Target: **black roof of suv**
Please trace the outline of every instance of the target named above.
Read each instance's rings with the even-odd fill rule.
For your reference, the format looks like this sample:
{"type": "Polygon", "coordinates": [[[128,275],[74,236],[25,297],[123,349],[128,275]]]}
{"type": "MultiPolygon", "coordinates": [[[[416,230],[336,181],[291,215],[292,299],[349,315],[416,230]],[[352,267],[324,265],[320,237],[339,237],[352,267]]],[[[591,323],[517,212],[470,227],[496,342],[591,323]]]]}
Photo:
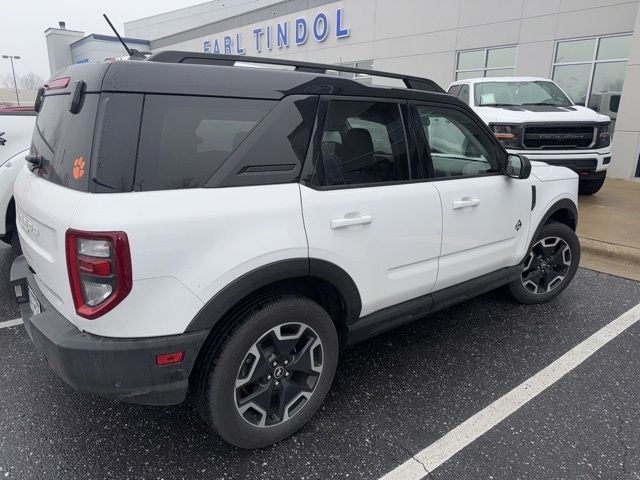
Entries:
{"type": "Polygon", "coordinates": [[[36,101],[38,116],[32,144],[33,159],[39,166],[38,174],[57,184],[83,191],[103,193],[268,184],[300,181],[321,95],[439,102],[470,109],[430,80],[418,77],[338,66],[251,57],[168,51],[153,55],[142,61],[121,61],[110,63],[73,65],[56,73],[40,92],[36,101]],[[400,88],[366,85],[352,78],[326,73],[333,70],[401,80],[408,88],[400,88]],[[283,65],[293,69],[235,67],[237,63],[283,65]],[[75,180],[71,174],[76,163],[91,173],[75,180]]]}
{"type": "Polygon", "coordinates": [[[153,55],[142,61],[120,61],[111,63],[72,65],[57,76],[71,77],[68,88],[72,89],[75,81],[82,80],[86,85],[86,92],[114,92],[228,96],[233,97],[270,99],[276,100],[288,95],[301,94],[357,95],[375,97],[387,97],[416,100],[431,100],[459,103],[432,80],[399,74],[331,65],[263,58],[187,52],[165,51],[153,55]],[[369,86],[348,77],[326,74],[330,70],[356,73],[402,80],[408,88],[369,86]],[[228,68],[239,63],[291,66],[295,70],[286,70],[270,68],[228,68]]]}

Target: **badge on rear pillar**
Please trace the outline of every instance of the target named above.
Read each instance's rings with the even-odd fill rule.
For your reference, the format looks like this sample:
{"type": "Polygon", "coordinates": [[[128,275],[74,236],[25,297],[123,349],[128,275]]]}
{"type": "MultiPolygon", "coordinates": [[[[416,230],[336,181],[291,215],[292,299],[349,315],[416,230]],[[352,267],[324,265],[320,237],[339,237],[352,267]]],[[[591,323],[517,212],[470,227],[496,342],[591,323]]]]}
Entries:
{"type": "Polygon", "coordinates": [[[518,220],[515,226],[516,231],[519,231],[521,229],[522,225],[521,221],[519,220],[518,220]]]}

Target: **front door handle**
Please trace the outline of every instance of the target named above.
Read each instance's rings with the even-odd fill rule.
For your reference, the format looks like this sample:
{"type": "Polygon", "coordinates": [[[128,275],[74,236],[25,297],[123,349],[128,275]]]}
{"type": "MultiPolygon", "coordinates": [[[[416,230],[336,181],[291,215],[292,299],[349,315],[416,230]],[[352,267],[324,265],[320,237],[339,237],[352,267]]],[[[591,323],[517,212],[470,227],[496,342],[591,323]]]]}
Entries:
{"type": "Polygon", "coordinates": [[[475,207],[479,205],[480,204],[480,200],[476,198],[465,197],[461,199],[453,202],[452,207],[454,210],[457,209],[461,209],[467,207],[475,207]]]}
{"type": "Polygon", "coordinates": [[[360,216],[348,217],[344,217],[335,219],[331,219],[330,224],[332,229],[336,229],[343,228],[356,225],[366,225],[372,223],[372,215],[362,215],[360,216]]]}

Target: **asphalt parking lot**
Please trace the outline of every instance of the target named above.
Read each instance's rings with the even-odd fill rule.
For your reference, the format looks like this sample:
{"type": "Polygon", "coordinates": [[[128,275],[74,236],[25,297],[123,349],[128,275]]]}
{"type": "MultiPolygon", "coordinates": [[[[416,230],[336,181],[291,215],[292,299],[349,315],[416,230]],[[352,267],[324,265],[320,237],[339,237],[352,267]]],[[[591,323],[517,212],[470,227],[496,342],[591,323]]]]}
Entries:
{"type": "MultiPolygon", "coordinates": [[[[259,451],[242,451],[229,446],[210,433],[188,404],[167,408],[135,406],[76,393],[53,374],[34,350],[21,326],[0,328],[0,478],[33,479],[113,478],[158,479],[326,479],[333,478],[378,479],[542,369],[607,324],[640,302],[640,283],[581,269],[569,289],[549,305],[518,306],[499,290],[378,337],[348,350],[340,364],[334,386],[321,410],[303,430],[279,444],[259,451]]],[[[636,324],[608,343],[578,367],[425,477],[431,479],[640,479],[640,324],[636,324]]],[[[19,316],[11,298],[7,278],[11,260],[9,250],[0,246],[0,323],[19,316]]]]}

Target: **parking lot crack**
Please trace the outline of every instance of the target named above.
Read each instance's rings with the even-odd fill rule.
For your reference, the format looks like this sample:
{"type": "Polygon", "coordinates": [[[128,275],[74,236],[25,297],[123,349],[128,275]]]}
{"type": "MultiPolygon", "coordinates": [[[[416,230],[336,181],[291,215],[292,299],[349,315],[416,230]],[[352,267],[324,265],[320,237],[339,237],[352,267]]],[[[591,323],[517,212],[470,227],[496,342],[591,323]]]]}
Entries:
{"type": "MultiPolygon", "coordinates": [[[[622,457],[621,470],[615,478],[627,478],[629,473],[628,468],[629,455],[631,448],[627,444],[624,437],[625,421],[622,415],[622,411],[616,400],[613,404],[617,421],[616,426],[616,438],[622,450],[622,457]]],[[[610,388],[605,387],[613,397],[617,400],[619,395],[610,388]]]]}
{"type": "Polygon", "coordinates": [[[429,479],[433,480],[432,472],[427,469],[426,465],[413,454],[403,445],[387,439],[383,437],[379,436],[377,438],[384,442],[392,446],[401,450],[411,457],[411,459],[420,465],[425,472],[425,476],[423,478],[429,479]]]}

